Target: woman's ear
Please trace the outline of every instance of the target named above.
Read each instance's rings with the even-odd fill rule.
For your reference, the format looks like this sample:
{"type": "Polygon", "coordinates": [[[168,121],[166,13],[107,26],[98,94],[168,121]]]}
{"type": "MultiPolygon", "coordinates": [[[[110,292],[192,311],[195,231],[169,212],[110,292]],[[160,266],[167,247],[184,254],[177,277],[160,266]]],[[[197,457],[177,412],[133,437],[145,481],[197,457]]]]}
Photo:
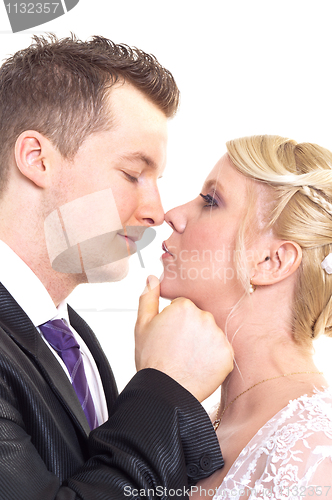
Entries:
{"type": "Polygon", "coordinates": [[[37,186],[42,188],[46,186],[48,179],[48,155],[50,151],[51,144],[49,140],[37,131],[29,130],[21,133],[16,142],[15,147],[15,157],[17,168],[20,170],[21,174],[31,181],[37,186]]]}
{"type": "Polygon", "coordinates": [[[296,242],[279,240],[274,242],[272,246],[261,261],[257,263],[253,272],[252,283],[255,285],[270,285],[279,282],[293,274],[298,268],[302,259],[302,249],[296,242]]]}

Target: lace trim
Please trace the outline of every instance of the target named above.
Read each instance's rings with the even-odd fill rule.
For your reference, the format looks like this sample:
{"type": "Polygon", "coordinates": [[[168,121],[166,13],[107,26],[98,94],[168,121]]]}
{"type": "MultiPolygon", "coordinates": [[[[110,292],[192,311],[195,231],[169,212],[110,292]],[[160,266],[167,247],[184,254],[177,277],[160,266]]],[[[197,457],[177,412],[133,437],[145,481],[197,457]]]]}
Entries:
{"type": "MultiPolygon", "coordinates": [[[[286,499],[303,499],[307,491],[296,490],[295,488],[324,487],[332,486],[332,392],[330,388],[326,388],[323,392],[315,389],[312,396],[304,395],[291,401],[261,428],[241,452],[233,464],[218,490],[213,500],[229,498],[235,499],[248,498],[252,500],[265,498],[286,499]],[[326,482],[322,484],[312,482],[317,480],[326,482]]],[[[330,493],[332,495],[332,487],[330,493]]]]}

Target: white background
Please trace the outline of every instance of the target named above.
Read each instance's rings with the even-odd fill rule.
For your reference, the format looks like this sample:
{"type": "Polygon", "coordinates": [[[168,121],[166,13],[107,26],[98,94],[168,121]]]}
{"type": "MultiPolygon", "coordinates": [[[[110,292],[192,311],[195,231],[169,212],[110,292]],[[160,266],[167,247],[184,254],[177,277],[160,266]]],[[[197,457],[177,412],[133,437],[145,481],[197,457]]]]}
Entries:
{"type": "MultiPolygon", "coordinates": [[[[181,91],[181,108],[177,116],[170,124],[168,166],[160,185],[165,210],[189,200],[197,195],[205,177],[225,150],[225,140],[258,133],[287,136],[299,141],[310,141],[332,149],[331,120],[332,112],[332,31],[331,27],[332,9],[331,0],[207,0],[203,1],[187,0],[80,0],[79,4],[64,16],[30,31],[12,34],[3,2],[0,6],[0,59],[28,45],[33,33],[53,32],[60,36],[67,36],[71,31],[83,39],[96,35],[103,35],[118,43],[124,43],[138,47],[157,56],[160,62],[173,72],[181,91]]],[[[121,283],[80,286],[68,300],[94,328],[112,364],[121,390],[135,372],[133,357],[133,331],[136,315],[138,297],[143,288],[148,274],[161,275],[161,243],[170,233],[170,229],[163,225],[152,244],[142,252],[145,268],[141,267],[137,256],[132,256],[130,275],[121,283]]],[[[332,378],[329,368],[332,351],[332,340],[326,339],[316,343],[318,365],[332,378]]]]}

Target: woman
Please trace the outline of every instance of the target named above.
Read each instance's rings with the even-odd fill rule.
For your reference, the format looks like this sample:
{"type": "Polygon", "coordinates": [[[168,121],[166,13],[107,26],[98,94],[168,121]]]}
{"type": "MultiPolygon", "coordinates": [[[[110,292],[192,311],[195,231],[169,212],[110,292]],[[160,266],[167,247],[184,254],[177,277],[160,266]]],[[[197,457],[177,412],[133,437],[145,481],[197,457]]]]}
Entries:
{"type": "Polygon", "coordinates": [[[312,340],[323,333],[329,335],[332,330],[332,185],[332,154],[324,148],[311,144],[301,144],[276,136],[255,136],[227,142],[227,151],[209,175],[199,196],[194,200],[167,213],[166,220],[175,231],[164,244],[164,275],[161,285],[161,296],[171,299],[181,296],[188,297],[199,307],[212,313],[219,327],[224,330],[234,349],[235,368],[222,384],[221,403],[211,416],[225,459],[225,467],[200,484],[191,497],[238,498],[332,498],[332,395],[324,378],[312,360],[312,340]]]}

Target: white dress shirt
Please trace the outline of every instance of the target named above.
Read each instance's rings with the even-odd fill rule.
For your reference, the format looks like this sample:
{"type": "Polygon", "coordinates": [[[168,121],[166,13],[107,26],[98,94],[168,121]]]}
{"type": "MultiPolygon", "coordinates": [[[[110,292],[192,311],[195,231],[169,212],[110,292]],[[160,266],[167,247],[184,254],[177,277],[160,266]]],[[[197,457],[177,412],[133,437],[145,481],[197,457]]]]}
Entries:
{"type": "Polygon", "coordinates": [[[12,249],[0,239],[0,281],[27,315],[38,330],[41,336],[56,358],[70,380],[70,376],[66,366],[60,357],[45,339],[38,327],[40,325],[50,320],[57,319],[64,319],[71,330],[80,347],[86,375],[91,395],[94,403],[99,425],[105,422],[108,417],[105,395],[97,366],[88,348],[82,339],[69,323],[69,319],[67,305],[66,301],[62,301],[57,308],[50,295],[40,280],[34,273],[12,249]]]}

